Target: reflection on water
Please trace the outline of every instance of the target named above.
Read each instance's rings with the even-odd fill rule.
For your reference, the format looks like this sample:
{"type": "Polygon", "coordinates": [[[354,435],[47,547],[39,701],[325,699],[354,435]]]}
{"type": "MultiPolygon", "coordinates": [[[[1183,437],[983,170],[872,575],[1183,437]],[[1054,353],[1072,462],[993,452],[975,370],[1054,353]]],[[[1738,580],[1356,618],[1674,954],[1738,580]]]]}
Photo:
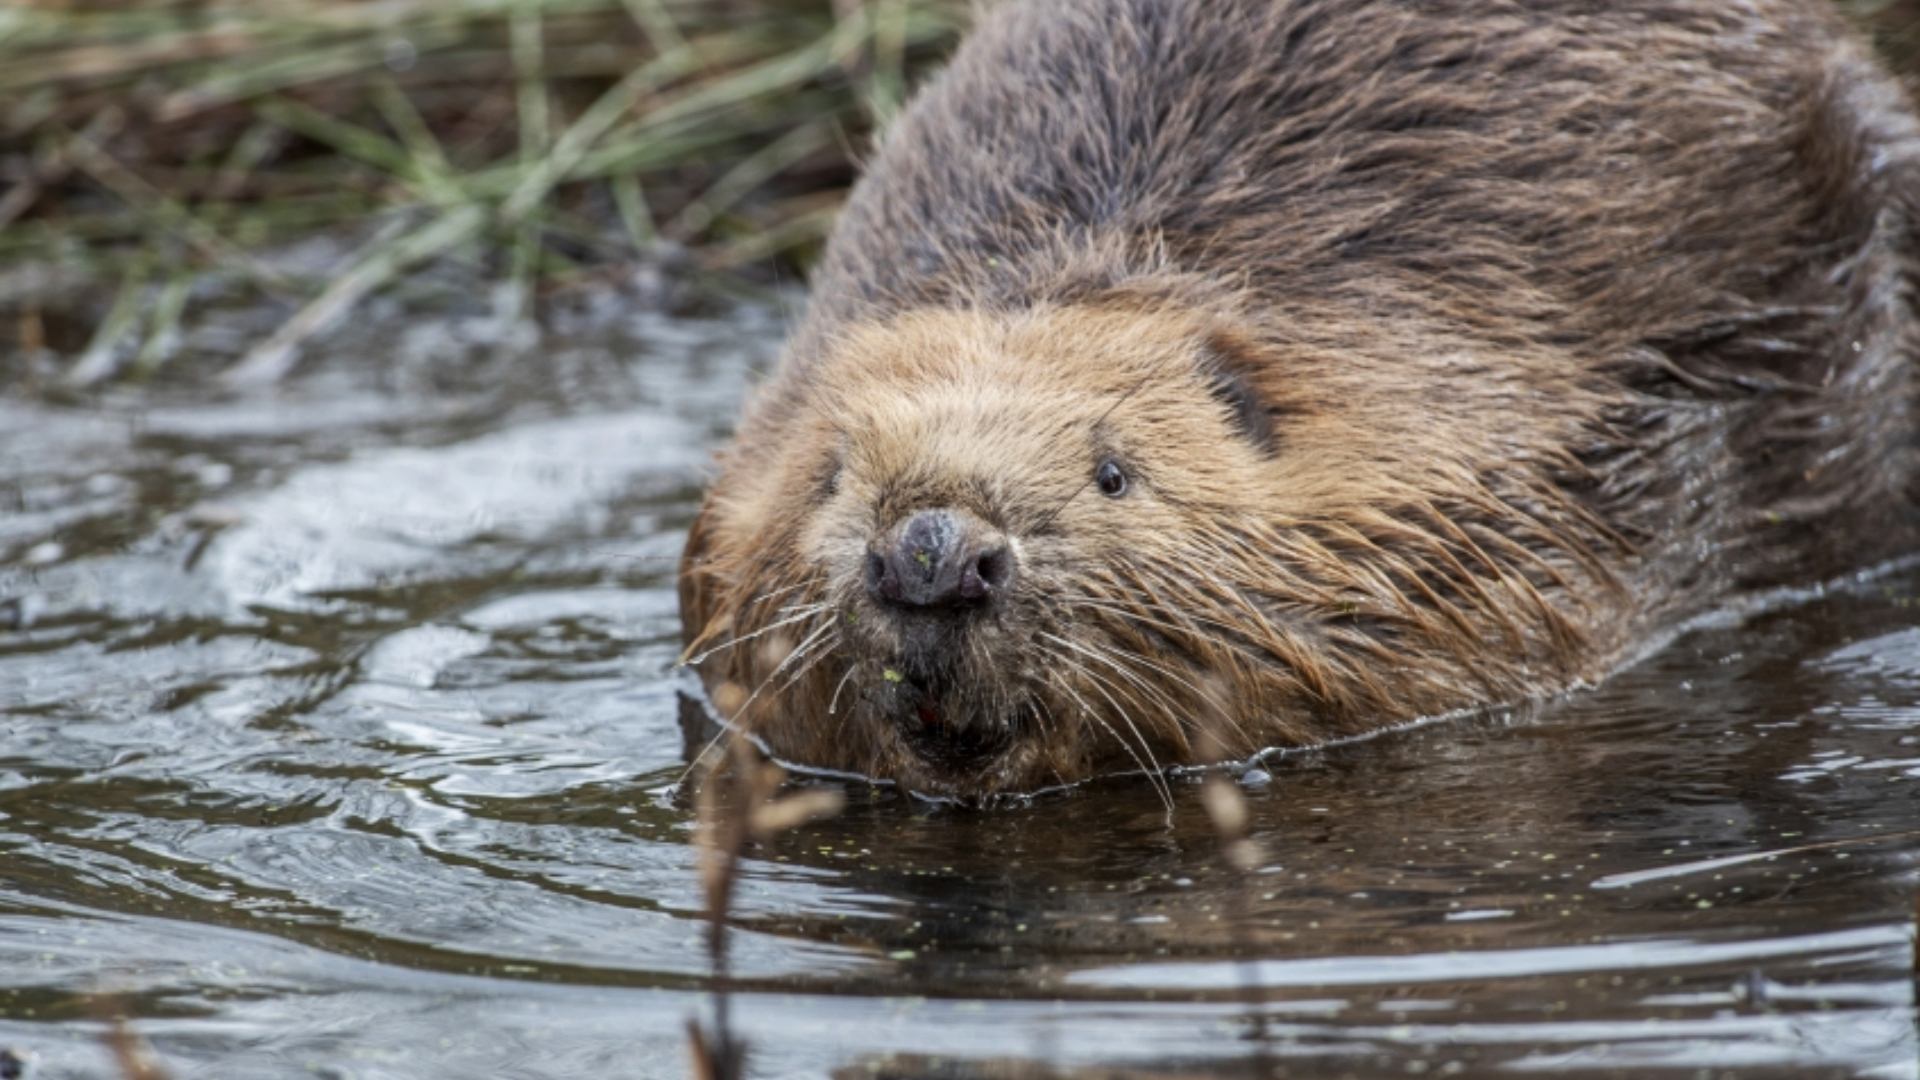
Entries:
{"type": "MultiPolygon", "coordinates": [[[[684,1072],[684,1025],[707,989],[687,806],[668,792],[682,766],[675,710],[673,562],[711,450],[779,332],[777,318],[747,310],[725,321],[617,321],[556,343],[544,363],[412,383],[345,364],[272,402],[160,398],[82,409],[0,402],[0,1043],[33,1052],[42,1078],[105,1074],[86,995],[120,994],[179,1077],[421,1078],[675,1076],[684,1072]]],[[[1914,864],[1920,840],[1920,572],[1900,570],[1737,624],[1698,630],[1605,686],[1525,713],[1443,723],[1276,761],[1246,789],[1268,863],[1248,877],[1223,868],[1192,777],[1176,780],[1172,818],[1143,780],[1119,778],[987,813],[928,805],[888,789],[855,791],[847,813],[761,849],[742,880],[733,955],[757,1075],[1029,1075],[1107,1065],[1171,1074],[1376,1075],[1920,1075],[1911,975],[1914,864]]]]}

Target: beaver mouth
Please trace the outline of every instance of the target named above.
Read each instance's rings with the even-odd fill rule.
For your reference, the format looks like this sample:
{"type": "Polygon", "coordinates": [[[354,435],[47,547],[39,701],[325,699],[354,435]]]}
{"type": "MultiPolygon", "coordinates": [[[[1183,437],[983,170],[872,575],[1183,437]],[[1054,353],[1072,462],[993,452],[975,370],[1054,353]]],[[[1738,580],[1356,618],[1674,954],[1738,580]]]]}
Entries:
{"type": "Polygon", "coordinates": [[[999,719],[982,716],[972,710],[960,711],[953,707],[955,696],[950,679],[941,674],[907,674],[889,667],[886,678],[890,689],[887,713],[903,743],[924,763],[945,773],[961,774],[978,772],[1007,752],[1014,742],[1017,716],[999,719]]]}

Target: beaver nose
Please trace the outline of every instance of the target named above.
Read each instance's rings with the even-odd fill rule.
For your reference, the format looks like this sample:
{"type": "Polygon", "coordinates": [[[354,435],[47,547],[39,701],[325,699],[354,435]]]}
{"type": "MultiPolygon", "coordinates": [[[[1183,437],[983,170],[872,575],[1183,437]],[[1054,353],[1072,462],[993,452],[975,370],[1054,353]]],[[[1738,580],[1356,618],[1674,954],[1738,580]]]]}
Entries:
{"type": "Polygon", "coordinates": [[[915,608],[951,607],[961,608],[985,605],[1012,584],[1014,557],[1004,539],[984,523],[943,509],[916,512],[877,550],[869,551],[865,576],[868,593],[882,603],[915,608]]]}

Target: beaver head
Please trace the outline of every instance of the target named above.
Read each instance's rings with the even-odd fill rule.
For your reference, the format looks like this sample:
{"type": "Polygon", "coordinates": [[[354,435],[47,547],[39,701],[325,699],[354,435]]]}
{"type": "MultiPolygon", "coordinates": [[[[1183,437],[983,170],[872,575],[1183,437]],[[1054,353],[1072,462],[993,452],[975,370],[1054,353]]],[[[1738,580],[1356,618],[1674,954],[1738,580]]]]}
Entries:
{"type": "Polygon", "coordinates": [[[1343,735],[1420,711],[1540,657],[1560,620],[1537,591],[1558,570],[1433,502],[1449,464],[1444,406],[1411,410],[1382,402],[1377,373],[1341,394],[1337,364],[1317,373],[1304,352],[1284,380],[1231,330],[1192,314],[1131,306],[1037,309],[1021,313],[920,312],[845,333],[804,363],[804,376],[757,404],[694,530],[681,582],[693,661],[721,710],[791,760],[898,780],[920,791],[975,794],[1075,780],[1105,767],[1146,767],[1343,735]],[[1401,416],[1441,417],[1442,430],[1392,430],[1401,416]],[[1438,648],[1448,663],[1417,662],[1438,648]]]}

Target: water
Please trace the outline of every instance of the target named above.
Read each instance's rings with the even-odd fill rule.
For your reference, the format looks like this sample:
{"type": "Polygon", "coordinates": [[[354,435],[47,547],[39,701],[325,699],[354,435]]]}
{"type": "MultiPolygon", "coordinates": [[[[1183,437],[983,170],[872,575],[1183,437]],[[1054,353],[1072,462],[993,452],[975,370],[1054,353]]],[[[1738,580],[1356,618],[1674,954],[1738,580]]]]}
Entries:
{"type": "MultiPolygon", "coordinates": [[[[772,356],[781,320],[749,309],[722,320],[604,319],[547,343],[538,362],[414,363],[457,333],[367,334],[369,362],[329,364],[279,399],[225,400],[180,387],[73,407],[22,398],[0,403],[0,1042],[30,1053],[41,1078],[112,1076],[93,995],[112,994],[177,1078],[671,1077],[686,1073],[685,1021],[705,1009],[709,987],[687,802],[669,793],[683,766],[675,709],[673,555],[750,370],[772,356]]],[[[1686,636],[1598,690],[1516,714],[1450,721],[1272,762],[1245,786],[1267,862],[1252,876],[1224,868],[1191,777],[1175,781],[1171,816],[1144,780],[1122,777],[987,813],[930,805],[889,789],[851,790],[847,812],[757,852],[739,889],[735,1005],[755,1076],[1040,1076],[1111,1067],[1162,1075],[1920,1076],[1912,949],[1920,795],[1920,571],[1897,571],[1686,636]]]]}

